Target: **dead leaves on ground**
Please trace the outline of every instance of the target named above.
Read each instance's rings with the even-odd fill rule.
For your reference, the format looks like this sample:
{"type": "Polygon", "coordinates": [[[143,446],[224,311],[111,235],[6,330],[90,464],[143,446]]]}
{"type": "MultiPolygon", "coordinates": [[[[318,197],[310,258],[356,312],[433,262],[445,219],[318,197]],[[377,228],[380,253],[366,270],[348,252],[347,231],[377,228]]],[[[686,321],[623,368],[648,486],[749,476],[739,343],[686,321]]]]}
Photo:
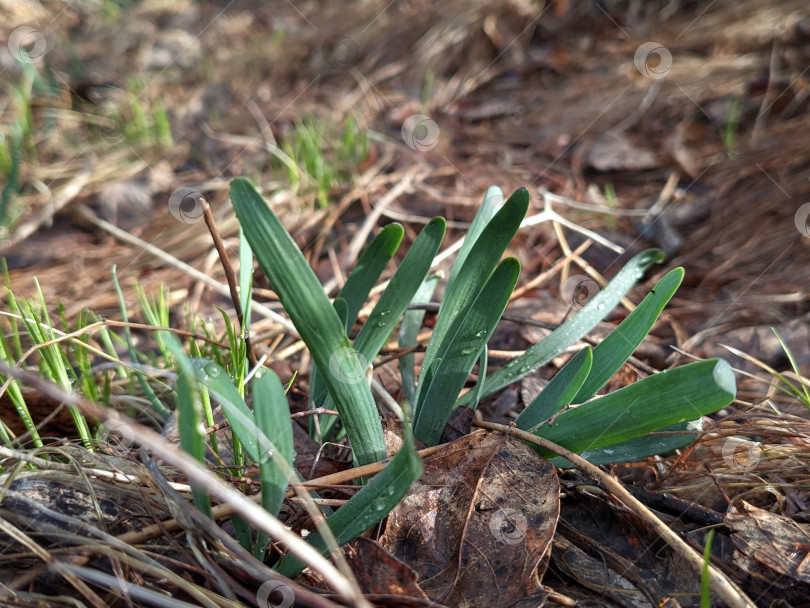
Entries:
{"type": "Polygon", "coordinates": [[[378,547],[368,548],[366,541],[355,545],[357,563],[375,564],[355,570],[369,594],[396,593],[449,606],[513,606],[528,596],[543,595],[537,583],[544,573],[559,514],[559,484],[554,467],[522,442],[512,437],[479,431],[448,444],[424,461],[424,472],[403,501],[390,513],[378,547]]]}

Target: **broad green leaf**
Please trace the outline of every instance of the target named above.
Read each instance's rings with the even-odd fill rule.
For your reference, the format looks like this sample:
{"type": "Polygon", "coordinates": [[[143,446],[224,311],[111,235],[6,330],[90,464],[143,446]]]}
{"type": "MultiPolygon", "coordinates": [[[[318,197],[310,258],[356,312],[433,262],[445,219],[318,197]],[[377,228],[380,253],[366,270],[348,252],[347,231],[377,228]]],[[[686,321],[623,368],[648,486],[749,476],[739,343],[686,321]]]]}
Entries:
{"type": "Polygon", "coordinates": [[[654,287],[634,310],[599,344],[593,349],[593,362],[592,371],[571,403],[582,403],[591,397],[606,384],[632,354],[648,333],[660,315],[663,309],[679,287],[684,275],[684,268],[676,268],[667,273],[654,287]]]}
{"type": "MultiPolygon", "coordinates": [[[[689,364],[656,374],[604,396],[594,399],[560,414],[552,427],[542,426],[534,433],[575,452],[592,450],[625,441],[674,424],[710,414],[729,404],[735,398],[736,386],[733,370],[725,360],[715,358],[689,364]]],[[[541,456],[551,456],[550,452],[540,449],[541,456]]]]}
{"type": "MultiPolygon", "coordinates": [[[[294,456],[292,424],[289,408],[281,381],[273,370],[262,370],[255,375],[252,388],[254,412],[258,428],[273,444],[288,467],[279,467],[274,454],[259,462],[261,483],[261,504],[268,512],[277,517],[284,499],[289,481],[289,474],[292,469],[294,456]]],[[[255,556],[262,557],[270,540],[264,533],[259,533],[256,544],[255,556]]]]}
{"type": "MultiPolygon", "coordinates": [[[[334,301],[334,307],[339,306],[338,302],[342,300],[345,304],[345,315],[339,311],[340,319],[345,319],[344,325],[348,334],[355,322],[358,314],[384,269],[394,255],[400,244],[404,233],[402,226],[398,224],[389,224],[378,233],[360,257],[334,301]]],[[[328,393],[327,387],[315,369],[312,375],[310,389],[310,398],[316,407],[323,406],[328,393]]]]}
{"type": "MultiPolygon", "coordinates": [[[[335,299],[333,304],[343,322],[348,335],[357,318],[358,314],[384,269],[396,252],[405,233],[401,225],[394,223],[385,227],[379,232],[361,255],[335,299]]],[[[329,392],[326,385],[318,371],[317,366],[313,366],[310,382],[310,391],[309,398],[312,407],[325,407],[329,392]]],[[[319,416],[318,420],[322,436],[329,436],[336,421],[333,416],[319,416]]],[[[309,420],[310,432],[313,436],[316,428],[314,419],[309,420]]]]}
{"type": "Polygon", "coordinates": [[[404,230],[401,225],[394,223],[386,226],[377,234],[359,258],[337,296],[347,301],[347,331],[351,329],[357,318],[358,313],[368,298],[370,292],[388,263],[392,259],[400,244],[404,234],[404,230]]]}
{"type": "Polygon", "coordinates": [[[420,406],[415,412],[413,423],[414,435],[428,445],[436,445],[456,400],[480,354],[504,311],[518,278],[520,266],[515,258],[507,258],[497,267],[471,304],[467,306],[463,317],[459,318],[455,332],[444,337],[445,343],[432,364],[429,374],[422,374],[430,383],[420,387],[417,399],[420,406]]]}
{"type": "MultiPolygon", "coordinates": [[[[639,437],[598,449],[582,451],[579,455],[595,465],[628,462],[656,455],[666,454],[691,443],[699,436],[695,431],[696,421],[684,421],[639,437]]],[[[561,468],[574,468],[573,464],[561,457],[548,458],[554,466],[561,468]]]]}
{"type": "Polygon", "coordinates": [[[586,347],[574,355],[557,373],[540,393],[521,413],[515,421],[517,428],[531,432],[569,404],[582,385],[592,368],[593,352],[590,347],[586,347]]]}
{"type": "Polygon", "coordinates": [[[292,423],[288,404],[281,381],[273,370],[263,370],[255,375],[253,382],[253,399],[254,413],[258,428],[272,443],[278,451],[281,458],[289,465],[290,469],[277,466],[272,454],[259,461],[262,485],[262,504],[272,515],[277,516],[285,495],[289,480],[288,473],[292,466],[294,457],[292,423]]]}
{"type": "MultiPolygon", "coordinates": [[[[633,257],[622,270],[574,316],[539,343],[531,347],[522,355],[514,359],[487,378],[484,391],[485,396],[492,394],[527,375],[559,354],[590,331],[619,303],[621,299],[643,275],[644,271],[651,265],[664,259],[664,253],[652,248],[633,257]]],[[[469,396],[463,395],[458,401],[459,406],[468,402],[469,396]]]]}
{"type": "MultiPolygon", "coordinates": [[[[205,463],[205,439],[201,432],[202,424],[202,407],[198,387],[194,381],[195,375],[192,362],[185,353],[181,344],[175,335],[167,331],[161,331],[163,341],[174,357],[177,368],[177,423],[181,448],[201,463],[205,463]]],[[[192,494],[195,505],[207,516],[212,517],[210,499],[205,489],[192,485],[192,494]]]]}
{"type": "Polygon", "coordinates": [[[230,424],[232,430],[237,437],[250,458],[259,463],[267,458],[264,454],[277,452],[276,448],[265,435],[261,432],[256,424],[254,413],[249,409],[242,396],[234,385],[226,371],[216,363],[202,358],[192,358],[190,362],[194,377],[210,391],[220,404],[230,424]]]}
{"type": "MultiPolygon", "coordinates": [[[[345,504],[326,520],[339,545],[343,545],[366,531],[388,514],[399,502],[422,472],[422,463],[416,451],[415,445],[407,424],[403,424],[403,442],[400,450],[382,471],[381,471],[345,504]]],[[[292,578],[306,566],[289,555],[283,557],[275,569],[283,575],[292,578]]],[[[327,551],[320,534],[314,532],[307,537],[307,541],[324,553],[327,551]]]]}
{"type": "Polygon", "coordinates": [[[481,233],[503,204],[504,200],[503,192],[496,186],[492,186],[487,191],[483,201],[477,212],[460,248],[453,265],[450,276],[445,287],[445,292],[449,294],[452,290],[452,286],[468,255],[481,233]]]}
{"type": "Polygon", "coordinates": [[[231,181],[231,199],[239,221],[259,263],[302,339],[307,346],[336,406],[351,444],[355,461],[362,466],[385,457],[384,439],[378,413],[370,388],[363,378],[348,378],[341,370],[347,367],[353,369],[360,367],[357,356],[349,341],[343,324],[325,294],[313,271],[291,237],[254,187],[246,179],[238,178],[231,181]]]}
{"type": "MultiPolygon", "coordinates": [[[[423,229],[403,259],[354,341],[353,347],[360,362],[359,375],[365,376],[365,368],[377,355],[391,334],[396,324],[422,283],[439,248],[444,235],[446,223],[443,218],[434,218],[423,229]]],[[[322,424],[324,435],[328,436],[335,419],[331,417],[322,424]]],[[[323,403],[323,407],[329,409],[333,408],[333,401],[329,396],[323,403]]]]}
{"type": "Polygon", "coordinates": [[[458,327],[480,294],[484,285],[490,278],[501,257],[517,231],[528,209],[529,195],[525,188],[520,188],[514,192],[487,224],[471,248],[452,285],[452,290],[446,291],[437,317],[436,324],[423,361],[417,392],[414,415],[416,421],[421,415],[421,409],[426,401],[423,394],[433,383],[433,376],[436,360],[445,357],[458,331],[458,327]]]}
{"type": "MultiPolygon", "coordinates": [[[[407,348],[415,346],[417,339],[426,311],[422,309],[413,309],[404,313],[400,326],[398,344],[399,348],[407,348]]],[[[402,381],[402,388],[406,401],[412,405],[415,401],[416,384],[415,371],[415,360],[413,352],[399,358],[398,363],[402,381]]],[[[427,276],[413,297],[411,303],[429,303],[441,275],[434,271],[427,276]]]]}
{"type": "Polygon", "coordinates": [[[423,229],[402,261],[396,272],[355,339],[354,348],[370,362],[384,345],[394,326],[404,312],[427,275],[431,264],[440,246],[444,235],[446,223],[443,218],[434,218],[423,229]]]}

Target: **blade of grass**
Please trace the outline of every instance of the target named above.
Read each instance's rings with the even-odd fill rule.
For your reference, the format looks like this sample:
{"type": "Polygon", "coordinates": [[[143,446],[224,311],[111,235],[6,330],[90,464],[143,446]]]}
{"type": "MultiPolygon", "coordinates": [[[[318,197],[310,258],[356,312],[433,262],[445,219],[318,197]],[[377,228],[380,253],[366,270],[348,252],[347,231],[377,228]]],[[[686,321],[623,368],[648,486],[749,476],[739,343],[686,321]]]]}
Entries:
{"type": "Polygon", "coordinates": [[[732,369],[726,361],[716,358],[689,364],[656,374],[604,396],[595,399],[561,413],[552,427],[542,426],[534,433],[575,452],[594,449],[625,441],[679,422],[695,419],[721,409],[735,398],[736,384],[732,369]]]}
{"type": "MultiPolygon", "coordinates": [[[[486,379],[484,395],[492,394],[527,375],[559,354],[590,331],[619,303],[621,299],[643,275],[644,271],[651,265],[664,259],[664,253],[652,248],[633,257],[623,269],[574,316],[539,343],[531,347],[522,355],[514,359],[486,379]]],[[[466,404],[469,398],[466,394],[458,399],[458,404],[466,404]]]]}
{"type": "Polygon", "coordinates": [[[779,335],[775,328],[771,328],[776,338],[784,352],[794,373],[799,380],[799,384],[801,390],[795,387],[784,378],[781,379],[792,387],[794,390],[798,399],[803,402],[806,406],[810,406],[810,392],[808,392],[808,386],[801,381],[802,376],[798,365],[792,352],[788,346],[779,335]]]}
{"type": "Polygon", "coordinates": [[[359,367],[359,361],[346,335],[345,327],[326,296],[317,278],[292,238],[255,188],[246,180],[238,178],[231,181],[231,199],[241,225],[259,263],[302,339],[308,347],[334,401],[352,446],[354,459],[359,464],[367,464],[385,457],[385,446],[378,412],[369,387],[365,382],[349,382],[340,377],[340,370],[330,369],[330,363],[334,364],[336,356],[354,368],[359,367]]]}

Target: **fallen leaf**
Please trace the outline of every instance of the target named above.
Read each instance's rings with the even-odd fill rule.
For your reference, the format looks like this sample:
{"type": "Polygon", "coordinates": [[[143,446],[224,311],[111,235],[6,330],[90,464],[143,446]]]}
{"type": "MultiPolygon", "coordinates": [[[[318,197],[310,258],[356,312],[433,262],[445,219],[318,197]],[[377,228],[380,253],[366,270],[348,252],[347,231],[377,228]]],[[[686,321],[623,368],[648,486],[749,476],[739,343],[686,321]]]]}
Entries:
{"type": "Polygon", "coordinates": [[[760,509],[741,500],[743,514],[728,513],[725,518],[725,524],[732,532],[731,539],[740,554],[735,553],[735,561],[755,578],[766,579],[782,588],[792,587],[798,583],[805,583],[804,594],[808,591],[806,585],[810,582],[810,525],[797,523],[786,517],[760,509]],[[779,577],[767,576],[767,570],[775,572],[779,577]]]}
{"type": "Polygon", "coordinates": [[[480,431],[454,441],[424,461],[424,472],[403,501],[389,514],[386,529],[380,541],[381,545],[417,572],[419,585],[433,601],[454,606],[512,606],[529,592],[537,591],[534,582],[542,578],[559,514],[559,483],[554,468],[521,441],[509,436],[480,431]]]}

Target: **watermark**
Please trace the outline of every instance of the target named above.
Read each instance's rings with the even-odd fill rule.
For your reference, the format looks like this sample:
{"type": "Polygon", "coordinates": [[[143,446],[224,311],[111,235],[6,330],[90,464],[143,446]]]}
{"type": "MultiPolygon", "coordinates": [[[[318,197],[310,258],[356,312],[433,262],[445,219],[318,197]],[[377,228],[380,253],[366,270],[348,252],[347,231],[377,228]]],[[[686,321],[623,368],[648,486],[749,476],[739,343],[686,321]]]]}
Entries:
{"type": "Polygon", "coordinates": [[[329,359],[329,369],[333,376],[340,381],[350,384],[356,384],[366,380],[367,371],[369,367],[369,363],[365,356],[353,349],[352,347],[347,346],[339,348],[329,359]]]}
{"type": "Polygon", "coordinates": [[[563,283],[560,294],[563,301],[574,309],[578,310],[585,306],[600,290],[598,283],[592,278],[581,275],[572,275],[563,283]]]}
{"type": "Polygon", "coordinates": [[[118,143],[124,139],[124,120],[118,110],[112,109],[107,112],[96,119],[95,124],[95,131],[101,139],[108,143],[114,144],[118,143]]]}
{"type": "Polygon", "coordinates": [[[353,39],[346,37],[337,37],[329,40],[321,47],[321,53],[323,60],[329,68],[336,70],[345,70],[352,66],[356,62],[360,55],[360,47],[353,39]]]}
{"type": "Polygon", "coordinates": [[[38,30],[29,26],[21,26],[14,29],[9,36],[7,44],[9,50],[12,56],[20,63],[34,63],[40,61],[44,56],[47,50],[47,42],[45,36],[38,30]]]}
{"type": "Polygon", "coordinates": [[[672,55],[668,49],[656,42],[646,42],[639,46],[634,55],[634,63],[637,70],[644,76],[651,79],[664,79],[669,73],[672,66],[672,55]]]}
{"type": "Polygon", "coordinates": [[[801,234],[806,237],[810,237],[810,202],[802,204],[794,215],[794,219],[796,227],[801,234]]]}
{"type": "Polygon", "coordinates": [[[107,452],[115,456],[122,457],[126,456],[131,451],[134,444],[135,433],[132,427],[127,423],[123,421],[105,421],[99,426],[97,437],[98,446],[107,452]]]}
{"type": "Polygon", "coordinates": [[[406,145],[415,150],[424,152],[433,149],[438,143],[440,135],[440,130],[437,123],[427,116],[420,114],[415,114],[408,117],[402,125],[401,134],[406,145]]]}
{"type": "Polygon", "coordinates": [[[491,533],[496,540],[504,544],[513,545],[519,544],[524,541],[528,525],[525,516],[519,511],[513,508],[503,508],[497,510],[490,519],[489,526],[491,533]]]}
{"type": "Polygon", "coordinates": [[[257,605],[261,608],[289,608],[294,605],[295,595],[293,590],[290,585],[277,580],[268,580],[263,583],[257,591],[256,596],[257,605]],[[272,594],[274,598],[274,602],[269,598],[272,594]]]}
{"type": "Polygon", "coordinates": [[[196,223],[203,219],[204,213],[202,204],[203,196],[198,190],[190,187],[180,187],[171,194],[169,200],[169,209],[173,216],[181,222],[189,224],[196,223]]]}
{"type": "Polygon", "coordinates": [[[736,437],[730,437],[723,442],[722,453],[723,459],[730,468],[740,472],[746,473],[752,471],[758,464],[762,456],[763,452],[759,443],[736,437]]]}

